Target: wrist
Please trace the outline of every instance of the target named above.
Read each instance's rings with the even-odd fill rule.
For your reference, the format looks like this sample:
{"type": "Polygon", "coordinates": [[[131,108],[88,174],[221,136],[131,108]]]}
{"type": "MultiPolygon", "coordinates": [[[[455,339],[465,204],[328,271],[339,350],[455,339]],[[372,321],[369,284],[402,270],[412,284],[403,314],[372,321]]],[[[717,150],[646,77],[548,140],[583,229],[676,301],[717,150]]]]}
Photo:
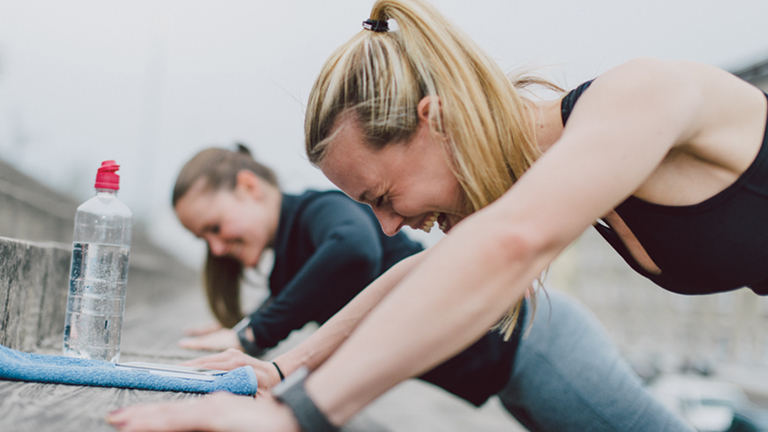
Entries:
{"type": "Polygon", "coordinates": [[[341,429],[330,422],[323,412],[319,409],[312,399],[307,393],[304,384],[309,372],[306,367],[301,367],[277,386],[273,388],[272,393],[276,400],[285,405],[291,410],[302,431],[307,432],[337,432],[341,429]]]}
{"type": "Polygon", "coordinates": [[[251,322],[250,317],[246,317],[234,327],[231,329],[236,331],[239,343],[244,352],[252,356],[256,357],[264,353],[266,350],[258,346],[251,326],[250,325],[251,322]]]}
{"type": "Polygon", "coordinates": [[[274,361],[272,361],[272,366],[273,364],[278,374],[279,382],[282,382],[284,379],[285,381],[285,376],[278,364],[274,361]]]}

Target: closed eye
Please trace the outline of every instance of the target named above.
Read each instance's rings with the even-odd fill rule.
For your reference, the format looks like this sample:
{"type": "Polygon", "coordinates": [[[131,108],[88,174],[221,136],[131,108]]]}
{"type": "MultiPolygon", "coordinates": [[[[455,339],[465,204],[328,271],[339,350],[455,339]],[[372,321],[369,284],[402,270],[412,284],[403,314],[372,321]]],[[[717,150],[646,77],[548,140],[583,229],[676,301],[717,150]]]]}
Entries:
{"type": "Polygon", "coordinates": [[[381,207],[384,201],[384,195],[380,196],[375,200],[375,207],[381,207]]]}

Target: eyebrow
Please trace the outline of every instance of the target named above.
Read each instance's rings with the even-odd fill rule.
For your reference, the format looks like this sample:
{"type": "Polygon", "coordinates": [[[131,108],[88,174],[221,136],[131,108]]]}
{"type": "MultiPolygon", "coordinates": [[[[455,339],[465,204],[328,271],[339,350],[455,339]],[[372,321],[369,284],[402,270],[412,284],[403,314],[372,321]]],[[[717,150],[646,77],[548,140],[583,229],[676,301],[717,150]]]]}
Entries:
{"type": "Polygon", "coordinates": [[[360,194],[357,199],[357,201],[361,202],[365,202],[369,201],[367,198],[367,197],[370,193],[370,191],[368,190],[366,190],[360,194]]]}
{"type": "Polygon", "coordinates": [[[198,237],[200,238],[204,238],[202,236],[207,232],[211,232],[213,228],[216,224],[206,224],[201,227],[198,237]]]}

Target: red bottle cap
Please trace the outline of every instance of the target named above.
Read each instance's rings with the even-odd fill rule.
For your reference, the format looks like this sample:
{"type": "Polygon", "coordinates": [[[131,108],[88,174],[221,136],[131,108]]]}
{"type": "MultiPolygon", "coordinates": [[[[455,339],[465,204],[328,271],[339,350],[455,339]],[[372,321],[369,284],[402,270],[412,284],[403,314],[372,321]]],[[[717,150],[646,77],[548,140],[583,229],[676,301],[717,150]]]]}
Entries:
{"type": "Polygon", "coordinates": [[[103,161],[97,173],[95,185],[95,189],[106,189],[119,190],[119,176],[115,172],[121,167],[113,160],[103,161]]]}

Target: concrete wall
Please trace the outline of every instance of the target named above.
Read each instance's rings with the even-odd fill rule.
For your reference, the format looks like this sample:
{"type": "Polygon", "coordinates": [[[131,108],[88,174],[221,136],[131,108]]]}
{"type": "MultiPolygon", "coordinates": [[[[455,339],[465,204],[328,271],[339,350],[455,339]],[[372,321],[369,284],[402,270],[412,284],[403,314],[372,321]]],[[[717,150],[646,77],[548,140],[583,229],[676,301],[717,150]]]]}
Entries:
{"type": "Polygon", "coordinates": [[[734,74],[747,81],[768,92],[768,59],[762,61],[753,64],[740,70],[733,71],[734,74]]]}
{"type": "Polygon", "coordinates": [[[49,189],[18,171],[0,160],[0,236],[37,241],[52,241],[66,243],[71,242],[75,213],[78,203],[73,199],[57,193],[49,189]]]}

